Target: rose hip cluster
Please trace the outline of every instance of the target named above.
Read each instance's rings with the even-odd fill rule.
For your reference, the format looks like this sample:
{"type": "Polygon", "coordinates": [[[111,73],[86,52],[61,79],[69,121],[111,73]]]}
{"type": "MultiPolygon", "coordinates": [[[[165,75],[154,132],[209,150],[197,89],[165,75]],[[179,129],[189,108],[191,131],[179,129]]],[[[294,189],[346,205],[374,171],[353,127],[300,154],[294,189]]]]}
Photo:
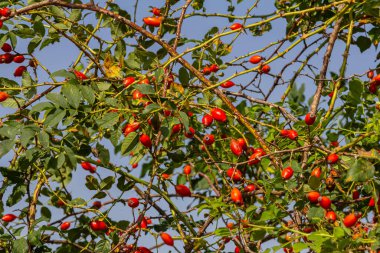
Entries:
{"type": "Polygon", "coordinates": [[[380,87],[380,74],[374,76],[374,71],[371,70],[367,72],[367,77],[371,79],[368,89],[369,89],[370,93],[375,94],[377,93],[378,87],[380,87]]]}
{"type": "MultiPolygon", "coordinates": [[[[0,8],[0,18],[3,17],[9,17],[11,13],[10,9],[6,7],[4,8],[0,8]]],[[[0,29],[1,29],[3,25],[3,21],[1,19],[0,21],[0,29]]]]}
{"type": "MultiPolygon", "coordinates": [[[[13,62],[16,63],[22,63],[25,61],[25,57],[23,55],[19,54],[13,54],[11,53],[13,50],[11,45],[7,43],[4,43],[1,48],[4,53],[0,55],[0,64],[9,64],[13,62]]],[[[27,70],[27,67],[25,66],[19,66],[15,69],[14,74],[15,75],[13,76],[18,77],[22,76],[23,72],[27,70]]]]}

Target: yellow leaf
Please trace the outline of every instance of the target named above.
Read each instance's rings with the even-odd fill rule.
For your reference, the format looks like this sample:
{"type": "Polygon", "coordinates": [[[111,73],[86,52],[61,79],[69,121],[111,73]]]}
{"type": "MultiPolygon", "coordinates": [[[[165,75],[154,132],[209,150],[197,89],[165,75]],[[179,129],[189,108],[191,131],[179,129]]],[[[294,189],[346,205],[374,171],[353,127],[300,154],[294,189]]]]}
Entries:
{"type": "Polygon", "coordinates": [[[120,68],[119,64],[115,63],[114,62],[110,53],[107,53],[105,57],[103,66],[105,71],[106,76],[110,78],[120,78],[122,77],[121,72],[121,66],[120,68]]]}
{"type": "Polygon", "coordinates": [[[104,67],[105,69],[109,69],[113,64],[113,61],[111,56],[110,53],[107,53],[105,58],[104,61],[104,67]]]}
{"type": "Polygon", "coordinates": [[[172,85],[172,89],[173,89],[181,94],[184,94],[184,88],[181,84],[177,83],[173,83],[172,85]]]}
{"type": "Polygon", "coordinates": [[[120,78],[122,77],[121,72],[121,68],[117,65],[112,65],[114,66],[109,67],[111,68],[105,69],[106,76],[110,78],[120,78]]]}

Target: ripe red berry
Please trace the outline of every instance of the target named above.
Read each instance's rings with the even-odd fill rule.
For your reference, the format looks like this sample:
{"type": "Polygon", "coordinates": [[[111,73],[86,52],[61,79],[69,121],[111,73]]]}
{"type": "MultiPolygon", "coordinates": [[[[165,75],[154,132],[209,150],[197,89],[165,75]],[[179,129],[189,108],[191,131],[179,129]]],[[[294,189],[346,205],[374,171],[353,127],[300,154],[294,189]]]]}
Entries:
{"type": "Polygon", "coordinates": [[[213,117],[209,114],[207,114],[203,116],[202,120],[202,124],[206,127],[210,126],[211,125],[213,121],[213,117]]]}
{"type": "Polygon", "coordinates": [[[356,222],[357,222],[360,217],[361,216],[355,213],[351,213],[349,214],[344,218],[343,223],[346,227],[350,227],[354,226],[356,222]]]}
{"type": "Polygon", "coordinates": [[[247,144],[244,138],[238,138],[237,140],[239,144],[243,150],[247,150],[247,144]]]}
{"type": "Polygon", "coordinates": [[[249,60],[249,62],[253,64],[257,64],[257,63],[261,62],[262,58],[262,57],[258,55],[256,55],[252,56],[249,60]]]}
{"type": "Polygon", "coordinates": [[[1,48],[4,52],[8,52],[7,53],[12,51],[12,48],[10,44],[6,43],[5,42],[1,48]]]}
{"type": "Polygon", "coordinates": [[[212,145],[215,141],[214,135],[210,134],[206,134],[203,139],[203,143],[205,143],[207,145],[212,145]]]}
{"type": "Polygon", "coordinates": [[[134,208],[138,207],[139,205],[139,200],[136,198],[129,198],[127,202],[129,207],[134,208]]]}
{"type": "Polygon", "coordinates": [[[210,71],[215,73],[216,72],[219,70],[219,66],[216,64],[212,64],[210,67],[210,71]]]}
{"type": "Polygon", "coordinates": [[[159,8],[153,7],[152,9],[152,13],[156,16],[160,16],[161,14],[161,10],[159,8]]]}
{"type": "Polygon", "coordinates": [[[221,87],[225,88],[229,88],[235,86],[235,83],[231,81],[227,81],[223,83],[222,82],[221,87]]]}
{"type": "Polygon", "coordinates": [[[211,114],[214,119],[215,120],[221,122],[225,122],[227,119],[227,117],[224,111],[218,108],[214,108],[212,109],[211,110],[211,114]]]}
{"type": "Polygon", "coordinates": [[[174,245],[174,241],[170,235],[164,232],[160,235],[164,243],[170,246],[173,246],[174,245]]]}
{"type": "Polygon", "coordinates": [[[261,153],[255,152],[249,157],[249,161],[248,164],[251,165],[258,164],[260,161],[260,157],[262,156],[261,153]]]}
{"type": "Polygon", "coordinates": [[[99,201],[94,201],[92,205],[93,208],[100,209],[102,205],[103,204],[99,201]]]}
{"type": "Polygon", "coordinates": [[[293,175],[293,173],[294,173],[292,168],[290,167],[286,167],[288,168],[283,169],[281,173],[282,178],[286,180],[290,179],[293,175]]]}
{"type": "Polygon", "coordinates": [[[310,113],[307,113],[305,117],[305,123],[308,125],[313,125],[316,119],[316,116],[312,117],[311,118],[310,113]]]}
{"type": "Polygon", "coordinates": [[[145,95],[138,90],[134,90],[132,94],[132,98],[133,100],[137,100],[141,99],[145,97],[145,95]]]}
{"type": "Polygon", "coordinates": [[[188,138],[193,138],[195,133],[195,130],[191,127],[189,127],[188,131],[183,134],[188,138]]]}
{"type": "Polygon", "coordinates": [[[307,195],[308,199],[311,203],[318,203],[319,198],[320,196],[319,192],[313,191],[311,193],[310,191],[307,195]]]}
{"type": "Polygon", "coordinates": [[[373,197],[371,197],[368,204],[369,207],[374,207],[375,205],[375,201],[373,197]]]}
{"type": "Polygon", "coordinates": [[[231,192],[231,200],[235,203],[239,205],[243,204],[244,202],[243,203],[243,198],[241,193],[239,189],[237,188],[233,188],[231,192]]]}
{"type": "Polygon", "coordinates": [[[90,170],[92,166],[91,163],[84,161],[83,162],[82,160],[81,165],[84,170],[90,170]]]}
{"type": "Polygon", "coordinates": [[[142,134],[140,137],[140,141],[145,147],[149,148],[153,145],[152,144],[151,140],[149,136],[145,134],[142,134]]]}
{"type": "Polygon", "coordinates": [[[332,141],[330,144],[330,146],[334,147],[338,147],[339,146],[339,142],[337,141],[332,141]]]}
{"type": "Polygon", "coordinates": [[[75,70],[74,69],[74,73],[77,78],[77,79],[81,80],[85,80],[89,78],[83,73],[79,71],[75,70]]]}
{"type": "Polygon", "coordinates": [[[325,209],[330,209],[331,205],[331,201],[328,197],[324,196],[320,196],[322,197],[319,197],[318,201],[321,207],[325,209]]]}
{"type": "Polygon", "coordinates": [[[176,185],[175,188],[177,195],[181,196],[182,197],[186,197],[186,196],[190,197],[191,196],[191,192],[190,190],[187,186],[180,184],[178,185],[176,185]]]}
{"type": "Polygon", "coordinates": [[[235,23],[231,25],[230,28],[232,30],[237,30],[243,28],[243,25],[239,23],[235,23]]]}
{"type": "Polygon", "coordinates": [[[182,128],[182,124],[178,123],[180,124],[177,124],[173,125],[172,130],[172,134],[175,134],[180,132],[182,128]]]}
{"type": "Polygon", "coordinates": [[[338,163],[339,157],[337,154],[333,153],[331,155],[330,153],[327,157],[327,163],[330,164],[335,164],[337,161],[338,163]]]}
{"type": "Polygon", "coordinates": [[[337,217],[335,212],[333,211],[328,211],[327,213],[326,211],[325,217],[329,222],[334,223],[336,221],[337,217]]]}
{"type": "Polygon", "coordinates": [[[1,8],[0,11],[0,16],[7,17],[9,17],[11,13],[11,10],[9,8],[5,7],[3,8],[1,8]]]}
{"type": "Polygon", "coordinates": [[[356,190],[353,190],[352,194],[352,198],[355,200],[359,198],[360,194],[360,192],[359,191],[355,189],[356,190]]]}
{"type": "Polygon", "coordinates": [[[14,72],[14,76],[17,77],[21,77],[23,73],[23,72],[27,70],[27,67],[23,66],[19,66],[19,68],[18,66],[14,72]]]}
{"type": "Polygon", "coordinates": [[[190,165],[185,165],[184,170],[183,168],[183,172],[186,176],[187,175],[191,174],[191,170],[192,170],[190,165]]]}
{"type": "Polygon", "coordinates": [[[95,220],[97,221],[94,221],[90,222],[90,228],[95,231],[102,231],[107,230],[107,226],[105,222],[103,221],[95,220]]]}
{"type": "Polygon", "coordinates": [[[231,167],[233,168],[229,168],[226,173],[228,177],[232,179],[233,181],[237,182],[242,180],[243,179],[242,172],[238,169],[231,167]]]}
{"type": "Polygon", "coordinates": [[[128,123],[123,129],[123,134],[126,136],[128,136],[129,133],[134,132],[140,128],[140,123],[138,122],[134,122],[132,123],[128,123]]]}
{"type": "Polygon", "coordinates": [[[124,78],[123,83],[124,87],[128,87],[129,86],[135,82],[135,78],[131,76],[124,78]]]}
{"type": "Polygon", "coordinates": [[[2,102],[8,99],[9,97],[9,96],[6,92],[0,91],[0,102],[2,102]]]}
{"type": "Polygon", "coordinates": [[[237,156],[240,156],[243,152],[242,146],[240,144],[238,140],[232,139],[231,139],[230,143],[230,147],[231,151],[237,156]]]}
{"type": "Polygon", "coordinates": [[[281,130],[280,131],[280,135],[283,137],[288,137],[289,131],[285,129],[281,130]]]}
{"type": "Polygon", "coordinates": [[[24,62],[25,58],[23,55],[15,55],[13,58],[13,62],[17,63],[21,63],[24,62]]]}
{"type": "Polygon", "coordinates": [[[271,69],[269,65],[265,65],[261,67],[261,72],[264,73],[269,73],[271,69]]]}
{"type": "Polygon", "coordinates": [[[161,174],[161,177],[166,180],[169,179],[170,179],[171,175],[166,173],[162,173],[164,174],[161,174]]]}
{"type": "Polygon", "coordinates": [[[154,27],[158,27],[160,26],[162,21],[162,17],[146,17],[142,19],[144,20],[143,21],[146,25],[154,27]]]}
{"type": "Polygon", "coordinates": [[[5,214],[4,216],[3,214],[2,221],[6,222],[10,222],[14,221],[17,217],[16,215],[12,214],[5,214]]]}
{"type": "Polygon", "coordinates": [[[247,192],[253,192],[255,189],[255,185],[254,184],[250,184],[246,186],[245,185],[244,191],[247,192]]]}
{"type": "Polygon", "coordinates": [[[148,249],[148,248],[140,246],[139,248],[138,246],[138,252],[135,251],[134,253],[151,253],[153,252],[148,249]]]}
{"type": "Polygon", "coordinates": [[[313,176],[317,178],[320,178],[322,172],[320,167],[317,167],[316,169],[315,167],[311,173],[311,176],[313,176]]]}
{"type": "Polygon", "coordinates": [[[60,229],[64,231],[69,229],[71,224],[70,222],[63,222],[60,227],[60,229]]]}
{"type": "Polygon", "coordinates": [[[211,70],[209,66],[205,66],[203,69],[202,73],[205,75],[209,75],[211,72],[211,70]]]}
{"type": "Polygon", "coordinates": [[[289,131],[288,129],[288,133],[287,137],[292,140],[296,140],[298,138],[298,134],[297,131],[296,131],[292,129],[290,129],[289,131]]]}
{"type": "Polygon", "coordinates": [[[367,73],[367,77],[370,79],[372,79],[374,76],[374,71],[373,70],[369,70],[367,73]]]}

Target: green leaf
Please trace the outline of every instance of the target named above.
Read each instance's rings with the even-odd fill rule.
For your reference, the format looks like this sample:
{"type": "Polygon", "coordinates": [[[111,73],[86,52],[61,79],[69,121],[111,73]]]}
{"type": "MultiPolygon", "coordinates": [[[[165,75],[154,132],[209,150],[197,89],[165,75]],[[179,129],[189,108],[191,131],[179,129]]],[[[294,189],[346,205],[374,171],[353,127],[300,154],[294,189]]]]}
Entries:
{"type": "Polygon", "coordinates": [[[365,159],[360,158],[358,159],[353,159],[354,161],[350,163],[349,164],[349,168],[346,179],[346,182],[365,182],[373,179],[375,171],[375,168],[373,164],[365,159]]]}
{"type": "Polygon", "coordinates": [[[71,21],[76,22],[80,20],[81,20],[82,12],[82,10],[78,9],[72,9],[69,18],[71,21]]]}
{"type": "Polygon", "coordinates": [[[313,189],[315,190],[319,188],[321,181],[321,179],[314,176],[311,176],[309,179],[308,185],[313,189]]]}
{"type": "Polygon", "coordinates": [[[41,241],[40,240],[41,234],[40,230],[37,230],[33,231],[33,230],[29,232],[27,237],[30,244],[34,246],[38,246],[41,245],[41,241]]]}
{"type": "Polygon", "coordinates": [[[111,245],[109,241],[107,240],[103,240],[99,241],[96,245],[95,250],[96,253],[106,253],[110,252],[111,248],[111,245]]]}
{"type": "Polygon", "coordinates": [[[99,154],[100,161],[104,164],[107,165],[109,163],[110,159],[110,157],[109,150],[107,149],[102,145],[98,143],[97,142],[96,148],[99,154]]]}
{"type": "Polygon", "coordinates": [[[98,123],[99,127],[105,128],[109,128],[116,124],[118,122],[119,118],[119,117],[118,113],[106,113],[99,121],[98,123]]]}
{"type": "Polygon", "coordinates": [[[95,102],[95,93],[93,89],[87,86],[80,86],[80,88],[82,92],[82,94],[85,100],[91,105],[95,102]]]}
{"type": "Polygon", "coordinates": [[[84,199],[80,198],[76,198],[70,201],[69,202],[70,205],[77,206],[84,206],[86,205],[86,201],[84,199]]]}
{"type": "Polygon", "coordinates": [[[15,145],[15,141],[13,140],[8,139],[8,140],[1,141],[0,144],[0,158],[7,154],[13,147],[15,145]]]}
{"type": "Polygon", "coordinates": [[[181,67],[179,71],[179,79],[181,83],[182,84],[186,86],[188,86],[190,78],[188,73],[186,69],[182,67],[181,67]]]}
{"type": "Polygon", "coordinates": [[[354,79],[349,82],[349,90],[347,102],[348,103],[354,106],[355,106],[361,103],[361,99],[363,92],[363,86],[362,82],[358,79],[354,79]]]}
{"type": "Polygon", "coordinates": [[[57,93],[50,93],[46,95],[46,98],[51,101],[55,104],[56,104],[63,108],[68,108],[68,105],[65,98],[61,94],[57,93]]]}
{"type": "Polygon", "coordinates": [[[124,140],[121,147],[121,152],[123,155],[130,152],[131,151],[135,148],[139,141],[139,137],[137,133],[135,132],[131,132],[133,133],[129,133],[127,137],[124,140]]]}
{"type": "Polygon", "coordinates": [[[20,138],[21,144],[23,147],[27,147],[28,144],[30,140],[34,137],[36,133],[39,129],[38,127],[37,129],[33,126],[27,126],[22,129],[20,138]]]}
{"type": "Polygon", "coordinates": [[[28,53],[31,54],[33,53],[36,47],[39,47],[37,46],[41,43],[42,39],[42,38],[38,36],[38,37],[33,38],[29,43],[28,48],[28,53]]]}
{"type": "Polygon", "coordinates": [[[333,234],[335,238],[339,238],[344,237],[345,233],[343,229],[340,227],[334,227],[334,231],[333,234]]]}
{"type": "Polygon", "coordinates": [[[146,95],[155,94],[155,91],[152,85],[146,84],[137,84],[133,85],[134,88],[138,90],[142,93],[146,95]]]}
{"type": "Polygon", "coordinates": [[[65,13],[63,9],[64,8],[62,8],[55,6],[50,6],[50,9],[53,15],[56,16],[61,17],[65,17],[65,13]]]}
{"type": "Polygon", "coordinates": [[[78,108],[81,100],[81,94],[79,89],[77,86],[77,85],[70,84],[66,84],[62,86],[62,90],[61,90],[63,94],[66,98],[68,102],[72,107],[77,108],[78,108]]]}
{"type": "Polygon", "coordinates": [[[97,86],[100,91],[104,91],[108,90],[111,86],[111,83],[105,82],[100,82],[95,84],[97,85],[97,86]]]}
{"type": "Polygon", "coordinates": [[[303,250],[308,248],[308,244],[304,243],[299,243],[301,242],[292,244],[292,249],[293,247],[294,252],[301,252],[303,250]]]}
{"type": "Polygon", "coordinates": [[[185,113],[181,111],[179,112],[180,118],[180,119],[185,128],[186,133],[188,130],[189,132],[188,128],[189,130],[189,119],[186,113],[185,113]]]}
{"type": "Polygon", "coordinates": [[[91,175],[87,175],[86,178],[86,184],[85,182],[86,187],[90,190],[95,190],[99,189],[100,186],[98,180],[94,177],[91,175]]]}
{"type": "Polygon", "coordinates": [[[324,216],[324,212],[322,208],[317,207],[313,207],[309,209],[308,215],[307,215],[309,219],[323,218],[324,216]]]}
{"type": "Polygon", "coordinates": [[[152,103],[145,107],[142,113],[143,114],[147,114],[153,111],[156,111],[160,109],[161,108],[158,104],[152,103]]]}
{"type": "Polygon", "coordinates": [[[356,42],[361,52],[363,52],[370,48],[371,46],[371,41],[368,37],[360,36],[359,36],[356,42]]]}
{"type": "Polygon", "coordinates": [[[227,228],[223,227],[221,228],[219,228],[214,231],[214,234],[217,236],[223,237],[228,236],[232,235],[231,234],[231,230],[227,228]]]}
{"type": "Polygon", "coordinates": [[[27,240],[24,238],[19,238],[21,239],[12,240],[13,249],[12,250],[13,253],[27,253],[28,251],[28,247],[27,240]]]}
{"type": "Polygon", "coordinates": [[[51,74],[51,77],[57,77],[72,78],[76,78],[74,74],[74,73],[68,71],[63,69],[64,70],[59,70],[51,74]]]}
{"type": "Polygon", "coordinates": [[[108,176],[110,177],[107,177],[101,181],[100,186],[101,190],[107,190],[111,189],[112,186],[115,182],[115,178],[112,176],[108,176]]]}
{"type": "Polygon", "coordinates": [[[23,74],[22,79],[22,86],[29,86],[33,84],[33,81],[29,73],[30,72],[25,71],[23,74]]]}
{"type": "Polygon", "coordinates": [[[133,181],[129,181],[131,182],[126,181],[125,177],[124,176],[120,176],[122,177],[119,177],[117,185],[118,189],[122,191],[127,191],[131,189],[132,189],[135,184],[135,182],[133,181]]]}
{"type": "Polygon", "coordinates": [[[45,122],[44,122],[46,126],[49,126],[54,127],[60,123],[63,119],[65,117],[66,111],[60,110],[55,110],[46,117],[45,122]]]}

